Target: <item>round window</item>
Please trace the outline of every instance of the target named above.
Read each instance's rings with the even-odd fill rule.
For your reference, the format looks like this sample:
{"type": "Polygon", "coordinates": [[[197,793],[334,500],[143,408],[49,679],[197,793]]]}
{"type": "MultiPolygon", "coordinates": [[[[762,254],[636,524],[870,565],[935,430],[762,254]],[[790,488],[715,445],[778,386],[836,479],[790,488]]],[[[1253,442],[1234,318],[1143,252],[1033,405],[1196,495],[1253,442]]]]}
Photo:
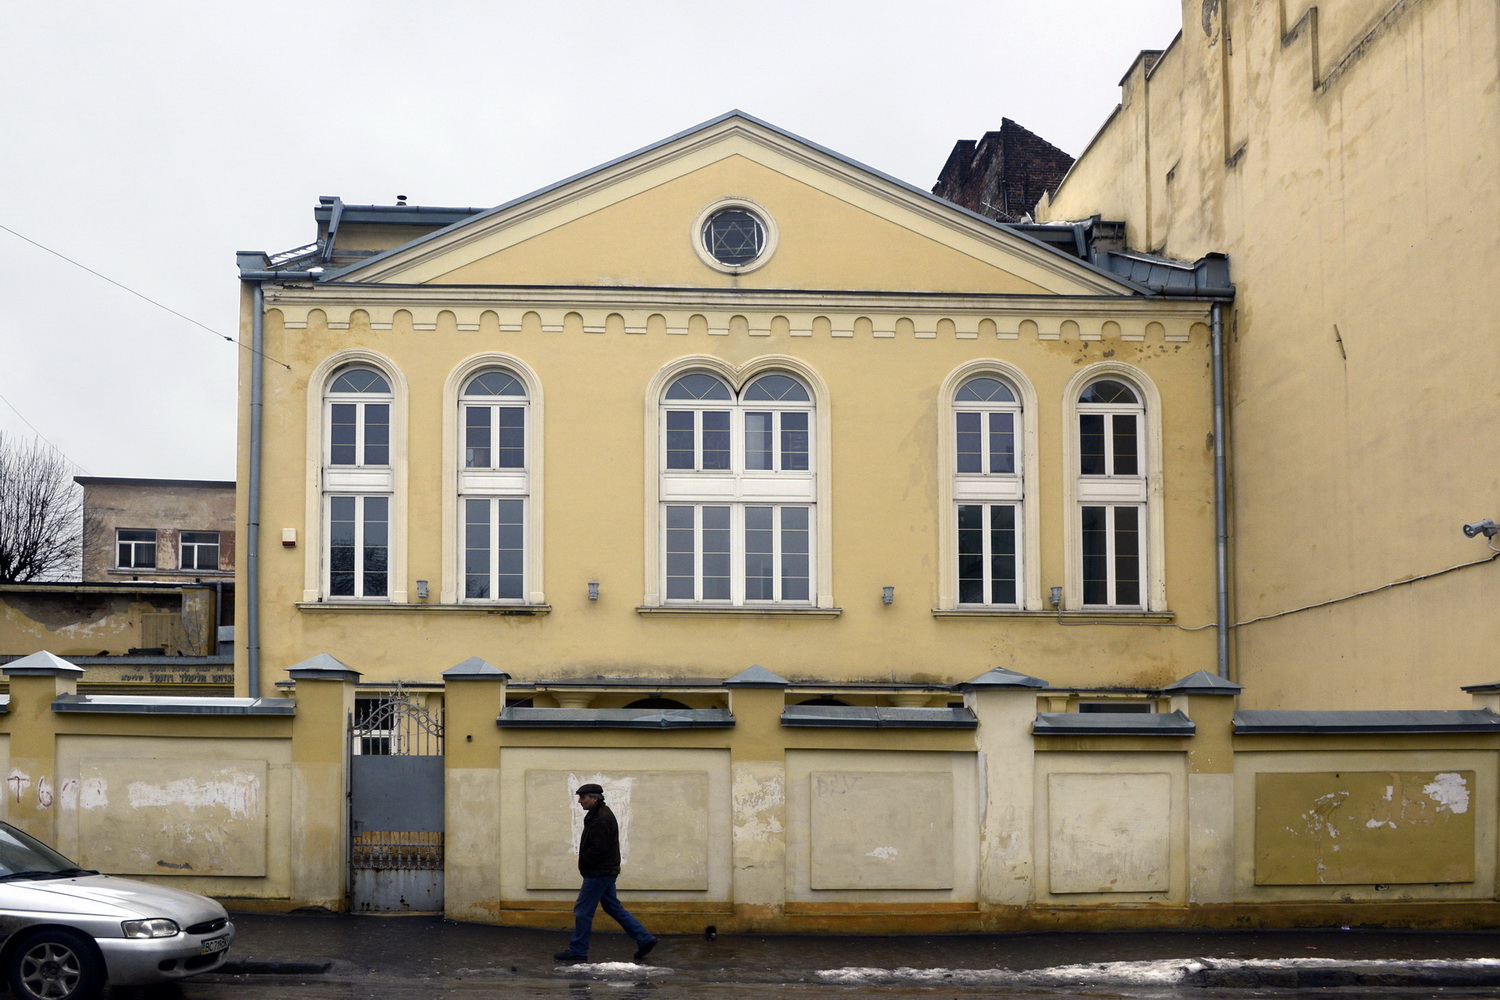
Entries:
{"type": "Polygon", "coordinates": [[[701,260],[714,269],[727,273],[742,273],[756,269],[765,264],[775,250],[777,239],[776,228],[768,213],[753,203],[741,198],[724,198],[706,207],[698,216],[694,225],[694,248],[701,260]]]}

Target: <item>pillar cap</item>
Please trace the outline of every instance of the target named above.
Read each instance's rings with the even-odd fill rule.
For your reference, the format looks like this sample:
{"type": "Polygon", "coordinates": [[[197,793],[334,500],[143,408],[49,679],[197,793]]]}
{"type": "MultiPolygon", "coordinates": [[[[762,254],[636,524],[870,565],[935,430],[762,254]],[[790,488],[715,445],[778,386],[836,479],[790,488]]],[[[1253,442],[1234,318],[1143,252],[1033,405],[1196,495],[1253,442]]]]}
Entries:
{"type": "Polygon", "coordinates": [[[86,672],[82,668],[45,650],[34,653],[11,662],[0,668],[0,672],[12,677],[31,676],[78,677],[86,672]]]}
{"type": "Polygon", "coordinates": [[[726,687],[755,688],[784,688],[790,685],[787,680],[759,665],[754,665],[723,682],[726,687]]]}
{"type": "Polygon", "coordinates": [[[308,680],[323,680],[356,681],[362,675],[327,653],[321,653],[286,669],[293,681],[308,680]]]}
{"type": "Polygon", "coordinates": [[[1046,681],[1027,675],[1000,667],[995,667],[983,674],[966,682],[954,686],[960,691],[989,688],[1046,688],[1050,686],[1046,681]]]}
{"type": "Polygon", "coordinates": [[[509,680],[511,675],[477,656],[473,656],[443,672],[442,677],[445,681],[462,680],[476,680],[499,681],[509,680]]]}
{"type": "Polygon", "coordinates": [[[1162,689],[1164,694],[1232,695],[1237,695],[1243,690],[1241,686],[1227,679],[1201,669],[1162,689]]]}

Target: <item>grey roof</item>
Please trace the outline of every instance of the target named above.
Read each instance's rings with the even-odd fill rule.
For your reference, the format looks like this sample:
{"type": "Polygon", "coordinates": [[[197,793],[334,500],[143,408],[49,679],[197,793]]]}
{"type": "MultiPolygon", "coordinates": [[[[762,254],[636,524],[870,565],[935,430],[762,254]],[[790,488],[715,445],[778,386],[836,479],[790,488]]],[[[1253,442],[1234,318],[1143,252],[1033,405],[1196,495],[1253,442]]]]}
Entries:
{"type": "Polygon", "coordinates": [[[442,677],[446,680],[507,680],[511,675],[479,657],[475,656],[467,659],[443,672],[442,677]]]}
{"type": "Polygon", "coordinates": [[[972,711],[963,707],[930,708],[804,705],[785,707],[781,717],[781,725],[793,727],[897,728],[916,729],[921,728],[966,729],[977,729],[977,720],[972,711]]]}
{"type": "Polygon", "coordinates": [[[1234,731],[1238,734],[1310,733],[1320,734],[1377,733],[1500,732],[1500,716],[1486,709],[1460,710],[1245,710],[1235,712],[1233,718],[1234,731]]]}
{"type": "Polygon", "coordinates": [[[1196,725],[1181,710],[1168,713],[1039,713],[1033,724],[1033,735],[1067,735],[1071,736],[1118,735],[1185,737],[1195,735],[1196,725]]]}
{"type": "Polygon", "coordinates": [[[1230,280],[1228,256],[1220,253],[1211,253],[1194,262],[1187,262],[1130,251],[1105,251],[1096,255],[1099,266],[1157,295],[1225,300],[1233,299],[1235,288],[1230,280]]]}
{"type": "Polygon", "coordinates": [[[732,728],[736,723],[728,709],[583,709],[506,707],[497,719],[497,726],[511,728],[629,728],[652,729],[704,728],[732,728]]]}
{"type": "Polygon", "coordinates": [[[534,681],[533,686],[537,688],[621,688],[629,690],[656,690],[694,688],[719,688],[723,686],[722,678],[715,677],[660,677],[603,675],[585,677],[545,678],[534,681]]]}
{"type": "Polygon", "coordinates": [[[1241,686],[1227,679],[1200,669],[1162,689],[1163,693],[1236,695],[1243,690],[1241,686]]]}
{"type": "Polygon", "coordinates": [[[727,687],[760,688],[787,687],[789,683],[786,679],[759,665],[753,665],[723,683],[727,687]]]}
{"type": "Polygon", "coordinates": [[[62,695],[54,699],[51,706],[54,712],[69,713],[178,715],[266,715],[289,716],[295,714],[295,698],[240,698],[62,695]]]}
{"type": "Polygon", "coordinates": [[[1049,686],[1047,682],[1034,677],[1000,667],[995,667],[983,674],[966,682],[955,685],[955,690],[967,690],[973,688],[1004,688],[1011,687],[1034,688],[1045,688],[1049,686]]]}

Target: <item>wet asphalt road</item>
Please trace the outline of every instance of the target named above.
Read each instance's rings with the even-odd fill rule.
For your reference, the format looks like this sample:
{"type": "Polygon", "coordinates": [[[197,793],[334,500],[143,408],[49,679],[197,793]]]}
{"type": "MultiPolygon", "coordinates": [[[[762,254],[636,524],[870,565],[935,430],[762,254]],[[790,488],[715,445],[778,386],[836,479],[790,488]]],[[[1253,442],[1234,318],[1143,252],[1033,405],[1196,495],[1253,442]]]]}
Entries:
{"type": "Polygon", "coordinates": [[[225,971],[150,990],[111,990],[113,1000],[355,1000],[476,1000],[487,997],[548,1000],[671,1000],[712,996],[716,1000],[820,1000],[863,995],[893,1000],[979,997],[1197,998],[1227,1000],[1255,997],[1457,997],[1500,997],[1495,986],[1346,986],[1334,989],[1267,989],[1263,984],[1208,988],[1186,984],[1175,973],[1186,962],[1206,959],[1211,966],[1266,960],[1322,960],[1339,968],[1367,963],[1485,960],[1500,955],[1500,933],[1441,934],[1370,931],[1197,932],[866,937],[666,936],[647,964],[630,963],[631,943],[604,919],[597,926],[591,965],[559,966],[550,956],[566,944],[565,933],[446,922],[430,917],[273,916],[234,915],[239,933],[225,971]]]}

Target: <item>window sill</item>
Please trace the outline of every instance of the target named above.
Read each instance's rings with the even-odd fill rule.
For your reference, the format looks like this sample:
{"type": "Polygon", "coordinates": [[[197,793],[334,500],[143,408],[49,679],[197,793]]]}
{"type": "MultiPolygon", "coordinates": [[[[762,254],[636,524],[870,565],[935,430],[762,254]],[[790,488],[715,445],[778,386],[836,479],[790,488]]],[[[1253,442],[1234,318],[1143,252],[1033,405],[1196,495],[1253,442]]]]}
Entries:
{"type": "Polygon", "coordinates": [[[939,619],[1010,619],[1059,622],[1067,625],[1100,624],[1112,625],[1119,624],[1168,625],[1175,624],[1175,612],[1167,611],[1155,612],[1136,610],[1117,610],[1099,609],[1059,611],[1054,610],[1040,611],[1005,609],[964,608],[960,609],[933,609],[932,616],[939,619]]]}
{"type": "Polygon", "coordinates": [[[793,618],[833,618],[842,615],[842,608],[752,606],[751,606],[637,606],[636,612],[644,617],[767,617],[793,618]]]}
{"type": "Polygon", "coordinates": [[[330,600],[319,602],[298,602],[295,606],[299,611],[311,613],[374,613],[397,614],[440,614],[507,616],[529,617],[549,614],[553,606],[546,604],[503,605],[410,603],[403,604],[387,603],[372,603],[330,600]]]}

